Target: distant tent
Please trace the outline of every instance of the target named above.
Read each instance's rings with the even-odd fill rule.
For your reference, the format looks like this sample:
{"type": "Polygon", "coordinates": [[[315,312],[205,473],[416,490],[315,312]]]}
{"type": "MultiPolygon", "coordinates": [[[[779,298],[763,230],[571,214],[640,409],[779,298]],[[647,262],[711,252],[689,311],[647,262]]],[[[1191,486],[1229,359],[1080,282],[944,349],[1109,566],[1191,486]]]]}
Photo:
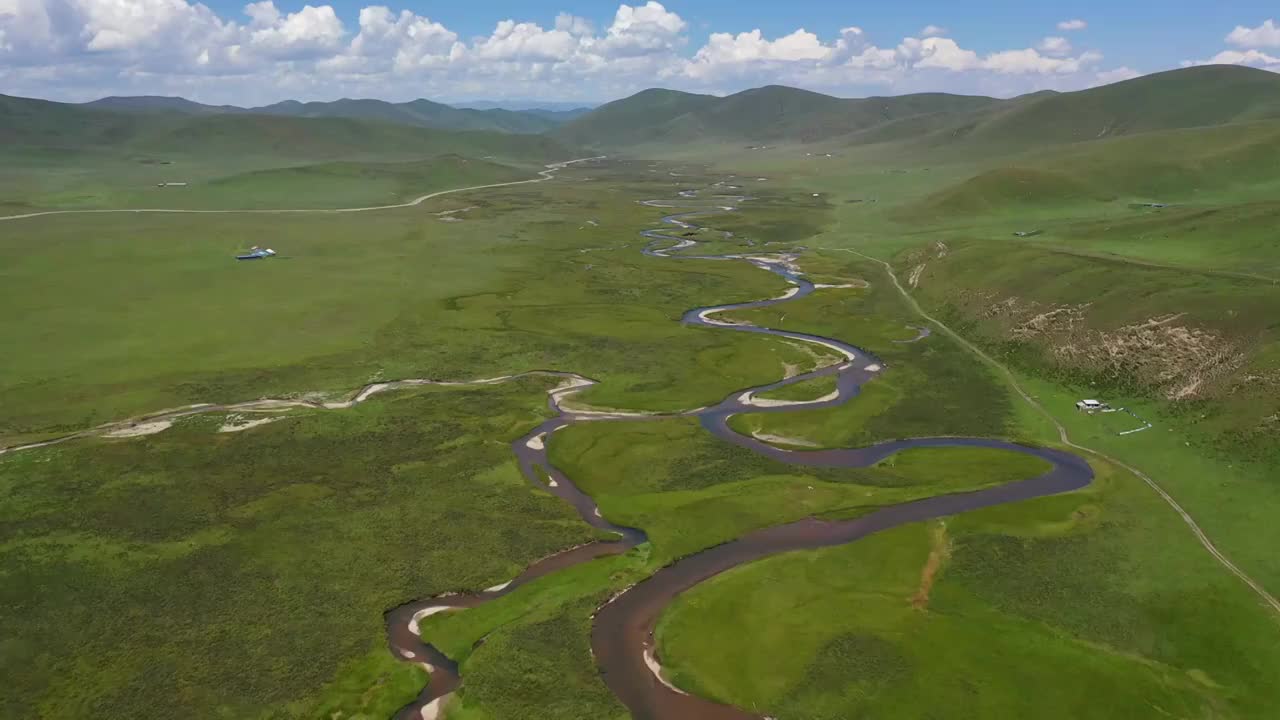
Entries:
{"type": "Polygon", "coordinates": [[[275,250],[268,248],[259,248],[255,246],[247,253],[236,255],[236,260],[252,260],[265,259],[276,255],[275,250]]]}

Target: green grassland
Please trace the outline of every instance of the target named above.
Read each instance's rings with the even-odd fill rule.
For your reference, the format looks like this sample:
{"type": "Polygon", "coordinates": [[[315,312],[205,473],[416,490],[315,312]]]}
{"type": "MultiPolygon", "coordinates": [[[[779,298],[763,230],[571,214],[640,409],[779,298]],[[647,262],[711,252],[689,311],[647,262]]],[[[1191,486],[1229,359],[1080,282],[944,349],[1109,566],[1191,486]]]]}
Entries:
{"type": "MultiPolygon", "coordinates": [[[[86,294],[74,308],[64,298],[20,307],[33,351],[13,376],[30,379],[9,391],[11,418],[77,427],[136,411],[185,402],[347,389],[374,377],[473,377],[543,367],[574,369],[604,381],[582,400],[604,406],[658,409],[704,404],[814,360],[790,343],[682,327],[674,321],[691,305],[777,295],[782,282],[746,265],[643,258],[634,232],[660,214],[631,201],[672,192],[661,182],[624,168],[570,174],[555,183],[442,202],[452,210],[476,204],[461,223],[441,223],[428,208],[359,218],[236,218],[127,217],[116,233],[74,217],[43,219],[48,255],[23,255],[14,275],[48,283],[55,258],[73,248],[93,265],[65,268],[57,283],[86,294]],[[272,244],[285,249],[279,264],[235,265],[212,238],[263,226],[281,228],[272,244]],[[70,325],[89,306],[115,326],[70,325]],[[66,272],[109,277],[119,272],[118,284],[70,281],[66,272]],[[359,234],[361,260],[353,270],[350,235],[359,234]],[[54,352],[40,338],[71,343],[54,352]],[[186,231],[183,243],[156,241],[186,231]]],[[[536,381],[512,389],[392,396],[352,411],[298,417],[236,435],[213,435],[212,418],[190,421],[160,435],[132,441],[95,441],[5,457],[12,517],[23,519],[12,548],[59,578],[85,573],[82,586],[112,585],[98,605],[67,610],[74,597],[65,583],[50,593],[47,620],[28,622],[33,638],[71,644],[112,612],[79,621],[96,608],[135,608],[148,649],[89,650],[106,662],[72,672],[57,662],[75,650],[49,652],[40,664],[15,651],[13,666],[28,665],[18,702],[39,704],[51,717],[85,707],[80,685],[106,690],[102,706],[145,717],[174,686],[140,681],[136,662],[170,665],[186,701],[236,715],[249,706],[267,716],[379,715],[412,695],[422,678],[384,656],[376,633],[382,609],[408,598],[499,582],[554,543],[569,544],[586,531],[579,523],[518,521],[531,536],[480,531],[504,522],[460,513],[447,524],[423,512],[489,504],[474,483],[485,482],[518,498],[550,502],[518,485],[503,442],[529,427],[541,402],[536,381]],[[249,613],[242,605],[263,587],[249,582],[232,597],[195,587],[204,603],[187,608],[188,581],[161,592],[164,577],[186,578],[188,557],[212,567],[199,577],[211,587],[230,583],[235,568],[261,563],[263,584],[285,563],[297,583],[272,592],[276,602],[249,613]],[[280,656],[265,655],[254,687],[222,676],[243,641],[225,628],[240,614],[249,633],[279,639],[280,656]],[[451,563],[494,539],[522,544],[523,555],[484,546],[491,563],[460,570],[451,563]],[[107,496],[64,517],[53,514],[71,488],[107,496]],[[287,659],[324,640],[324,660],[299,671],[287,659]],[[370,565],[319,592],[315,584],[350,564],[370,565]],[[310,533],[325,525],[342,552],[314,548],[310,533]],[[202,656],[184,657],[175,648],[196,637],[209,644],[202,656]],[[473,493],[467,506],[438,484],[446,478],[473,493]],[[526,407],[522,416],[503,412],[489,392],[526,407]],[[254,618],[289,619],[265,636],[254,618]],[[297,566],[303,547],[328,556],[297,566]],[[433,534],[410,541],[420,522],[437,526],[433,534]],[[142,594],[167,610],[148,617],[142,594]],[[357,563],[352,558],[375,552],[387,562],[357,563]],[[201,679],[189,675],[198,662],[211,666],[201,679]],[[348,494],[364,511],[332,502],[348,494]],[[200,623],[172,618],[190,608],[200,623]],[[404,477],[429,479],[412,492],[404,477]],[[401,492],[368,496],[389,483],[401,492]]],[[[566,717],[617,717],[617,706],[596,677],[585,645],[590,613],[602,596],[676,558],[758,528],[818,513],[842,518],[887,503],[1022,477],[1040,471],[1019,456],[938,450],[866,471],[797,471],[724,446],[688,420],[570,427],[552,439],[553,459],[598,498],[607,517],[647,528],[653,543],[626,557],[601,561],[541,581],[483,609],[432,620],[427,635],[463,662],[468,684],[457,713],[461,717],[527,717],[531,698],[543,698],[566,717]],[[989,469],[983,476],[937,471],[972,464],[989,469]]],[[[860,318],[886,339],[915,335],[895,319],[860,318]]],[[[813,269],[835,277],[865,273],[827,257],[813,269]]],[[[956,359],[979,379],[985,373],[970,360],[956,359]]],[[[14,612],[30,612],[18,593],[14,612]]],[[[41,296],[28,287],[14,299],[41,296]]]]}
{"type": "MultiPolygon", "coordinates": [[[[1275,504],[1277,383],[1275,249],[1269,238],[1275,123],[1264,122],[1194,129],[1165,121],[1156,131],[1050,149],[975,139],[926,150],[917,142],[873,147],[783,144],[760,153],[729,145],[668,150],[682,162],[709,162],[745,177],[758,174],[822,194],[832,211],[820,234],[805,241],[832,258],[849,248],[891,261],[902,283],[926,309],[1015,369],[1018,378],[1081,442],[1142,468],[1171,492],[1226,554],[1273,592],[1280,584],[1269,527],[1275,504]],[[1074,400],[1097,396],[1133,410],[1156,428],[1120,437],[1114,417],[1076,414],[1074,400]],[[1139,202],[1173,202],[1161,210],[1134,206],[1139,202]],[[838,157],[816,159],[819,148],[838,157]],[[1015,239],[1016,230],[1042,232],[1015,239]]],[[[1255,632],[1269,638],[1274,629],[1241,584],[1210,560],[1175,514],[1138,480],[1104,467],[1112,481],[1075,501],[1053,499],[976,514],[1001,518],[996,527],[973,526],[969,515],[946,522],[955,543],[926,613],[911,607],[934,529],[922,527],[832,551],[825,565],[807,554],[740,569],[689,594],[663,625],[663,664],[685,688],[787,717],[926,716],[943,705],[964,716],[1147,715],[1151,706],[1177,716],[1263,717],[1274,702],[1274,685],[1261,679],[1277,662],[1267,651],[1252,648],[1255,632]],[[1099,694],[1063,695],[1064,674],[1099,694]],[[849,623],[813,628],[814,611],[849,623]],[[964,687],[952,682],[956,666],[975,667],[964,687]],[[840,574],[852,574],[842,591],[826,592],[840,574]],[[1095,529],[1078,526],[1094,515],[1103,519],[1095,529]]],[[[882,269],[868,265],[860,275],[873,284],[868,291],[828,291],[783,307],[738,314],[743,320],[838,336],[881,354],[889,371],[843,409],[737,416],[734,428],[829,446],[870,441],[895,386],[926,382],[927,353],[961,352],[939,333],[917,344],[895,347],[888,322],[880,333],[841,311],[840,302],[873,303],[880,287],[896,293],[882,269]]],[[[933,403],[928,434],[945,433],[955,414],[987,415],[983,398],[1005,403],[1005,389],[988,385],[951,407],[933,403]]],[[[1019,403],[985,433],[1051,441],[1057,436],[1019,403]]],[[[878,304],[870,315],[919,322],[909,311],[878,304]]]]}
{"type": "MultiPolygon", "coordinates": [[[[823,192],[834,213],[822,234],[804,243],[835,249],[852,247],[892,260],[903,283],[918,265],[926,265],[913,292],[927,308],[1016,368],[1020,377],[1082,443],[1135,463],[1162,482],[1230,556],[1271,589],[1280,585],[1267,530],[1274,509],[1275,435],[1266,424],[1276,409],[1274,327],[1277,305],[1267,228],[1266,178],[1249,170],[1265,165],[1268,125],[1148,138],[1141,135],[1095,149],[1082,147],[1042,156],[1062,160],[1069,154],[1101,160],[1109,153],[1129,152],[1071,181],[1085,189],[1105,173],[1191,142],[1204,150],[1171,156],[1165,174],[1135,172],[1146,184],[1125,181],[1077,196],[1048,193],[1029,206],[1020,190],[977,191],[974,205],[959,216],[933,217],[908,211],[983,172],[983,163],[965,159],[924,169],[919,161],[859,164],[871,151],[821,166],[794,146],[758,153],[723,147],[712,153],[673,151],[684,162],[710,160],[743,176],[759,174],[823,192]],[[1213,334],[1235,360],[1208,377],[1199,395],[1172,402],[1156,387],[1144,356],[1113,366],[1078,357],[1071,363],[1044,337],[1011,338],[1011,323],[990,311],[1011,296],[1040,303],[1035,315],[1066,305],[1086,306],[1085,327],[1103,333],[1180,313],[1178,324],[1213,334]],[[1099,394],[1157,423],[1154,430],[1121,437],[1100,418],[1074,413],[1074,400],[1099,394]],[[1127,199],[1181,203],[1158,211],[1130,207],[1127,199]],[[1044,228],[1042,236],[1015,240],[1012,230],[1044,228]],[[1218,170],[1235,163],[1237,183],[1218,170]],[[1256,151],[1262,165],[1239,165],[1256,151]],[[1222,141],[1234,133],[1239,148],[1222,141]]],[[[1078,500],[1055,499],[978,514],[995,520],[952,548],[969,548],[968,556],[944,569],[927,613],[909,606],[930,546],[928,529],[898,530],[894,538],[825,552],[834,557],[824,566],[807,554],[740,569],[689,595],[663,625],[663,663],[686,689],[786,716],[845,717],[864,715],[927,716],[941,704],[973,717],[1032,714],[1143,716],[1152,705],[1175,714],[1266,717],[1275,687],[1263,679],[1277,659],[1252,645],[1256,633],[1268,638],[1274,627],[1239,583],[1211,561],[1174,514],[1144,484],[1108,468],[1113,481],[1078,500]],[[992,667],[963,687],[948,682],[956,666],[992,667]],[[848,619],[849,626],[813,628],[813,611],[848,619]],[[1088,695],[1062,692],[1062,667],[1075,685],[1094,688],[1088,695]],[[914,542],[912,560],[880,561],[914,542]],[[828,592],[834,577],[854,573],[842,591],[828,592]],[[1045,688],[1055,699],[1025,693],[1026,687],[1045,688]],[[1215,625],[1220,606],[1227,630],[1215,625]],[[869,581],[861,568],[880,568],[869,581]]],[[[875,438],[876,402],[920,363],[910,355],[951,345],[937,334],[913,347],[890,344],[912,335],[887,322],[879,333],[855,315],[918,321],[903,308],[842,314],[839,302],[873,303],[878,288],[892,288],[881,269],[812,268],[871,280],[869,291],[830,291],[783,307],[738,314],[757,323],[835,335],[880,352],[890,370],[845,409],[734,418],[734,427],[836,446],[875,438]]],[[[1004,403],[1005,391],[988,385],[948,412],[934,412],[928,427],[937,434],[956,413],[987,414],[982,397],[1004,403]]],[[[986,432],[1049,440],[1052,436],[1015,407],[1016,420],[986,432]]],[[[1192,356],[1197,368],[1221,361],[1218,347],[1192,356]]],[[[947,522],[952,534],[971,522],[967,516],[947,522]]],[[[1160,340],[1155,347],[1170,356],[1181,348],[1160,340]]],[[[1000,162],[1035,167],[1036,156],[1000,162]]]]}
{"type": "MultiPolygon", "coordinates": [[[[686,308],[778,296],[785,283],[746,264],[645,258],[637,232],[668,212],[635,203],[686,189],[752,195],[739,211],[696,221],[735,234],[693,252],[766,252],[806,245],[799,264],[816,282],[858,284],[732,318],[840,338],[873,353],[885,370],[841,408],[737,415],[732,428],[799,450],[919,436],[976,435],[1055,445],[1057,430],[1012,392],[1006,378],[942,331],[912,343],[923,321],[880,266],[848,250],[887,260],[912,298],[1003,364],[1081,442],[1150,473],[1181,503],[1227,556],[1274,593],[1280,584],[1274,534],[1280,370],[1276,250],[1270,239],[1277,135],[1275,77],[1241,69],[1197,68],[1092,90],[1003,101],[942,95],[851,101],[773,87],[722,98],[653,91],[571,122],[538,143],[394,128],[357,142],[368,123],[323,120],[294,150],[284,141],[302,119],[100,119],[86,129],[54,109],[0,105],[0,138],[18,138],[0,175],[0,210],[130,203],[187,148],[201,148],[200,202],[355,204],[523,171],[572,145],[626,144],[631,160],[565,170],[551,183],[443,197],[410,209],[359,215],[60,216],[0,225],[0,331],[19,352],[0,355],[0,444],[39,439],[167,406],[279,396],[335,397],[375,378],[481,378],[543,368],[575,371],[601,381],[573,401],[599,407],[665,411],[703,406],[819,362],[796,343],[678,324],[686,308]],[[1149,431],[1120,437],[1118,419],[1074,412],[1078,398],[1098,396],[1155,423],[1149,431]],[[252,243],[277,248],[276,261],[236,264],[229,256],[252,243]],[[4,121],[48,111],[34,141],[4,121]]],[[[381,611],[408,598],[499,583],[534,558],[593,536],[566,508],[521,482],[505,445],[545,415],[543,380],[478,390],[392,394],[349,412],[299,414],[240,434],[217,434],[213,415],[143,439],[86,441],[0,457],[0,619],[19,630],[0,646],[13,716],[385,717],[421,687],[422,674],[389,658],[381,637],[381,611]]],[[[1269,717],[1277,698],[1275,620],[1145,483],[1094,457],[1097,481],[1086,490],[898,529],[843,547],[778,557],[729,571],[681,596],[658,626],[661,661],[681,688],[778,717],[1146,717],[1269,717]]],[[[850,518],[885,504],[1029,477],[1045,467],[1022,455],[975,449],[913,450],[861,471],[783,466],[715,440],[690,419],[576,424],[550,437],[550,456],[615,522],[645,528],[649,544],[545,577],[481,608],[427,619],[423,635],[461,662],[466,682],[450,720],[626,717],[598,677],[588,645],[592,611],[608,597],[676,559],[761,528],[810,516],[850,518]]],[[[807,400],[830,391],[826,379],[788,387],[768,397],[807,400]]]]}
{"type": "Polygon", "coordinates": [[[726,542],[753,530],[816,515],[851,516],[883,504],[892,504],[939,493],[981,487],[1037,474],[1045,468],[1012,453],[980,452],[992,472],[981,475],[946,473],[934,477],[928,471],[934,462],[944,465],[954,458],[967,458],[970,452],[951,450],[927,451],[928,463],[909,457],[896,465],[864,470],[814,469],[784,465],[714,439],[690,419],[624,425],[586,424],[573,426],[555,434],[551,446],[551,461],[596,500],[605,516],[615,523],[644,528],[653,546],[651,557],[661,565],[707,547],[726,542]]]}
{"type": "MultiPolygon", "coordinates": [[[[749,193],[749,199],[741,212],[716,216],[708,221],[715,229],[734,232],[733,242],[755,244],[746,246],[758,251],[784,249],[788,246],[800,244],[806,239],[822,232],[832,209],[821,197],[776,187],[769,184],[752,182],[744,179],[744,192],[749,193]]],[[[720,253],[712,242],[698,248],[697,252],[720,253]]],[[[716,197],[705,190],[706,202],[717,203],[716,197]]],[[[695,224],[703,222],[694,217],[695,224]]],[[[731,194],[740,191],[726,190],[731,194]]]]}
{"type": "MultiPolygon", "coordinates": [[[[954,492],[1033,476],[1047,469],[1042,461],[1013,453],[963,448],[909,451],[864,470],[818,469],[781,465],[716,440],[690,419],[630,423],[584,423],[556,432],[549,441],[551,460],[597,501],[610,521],[645,528],[651,541],[624,557],[599,561],[542,579],[484,607],[462,613],[433,616],[422,624],[424,635],[461,661],[467,681],[449,717],[464,718],[518,717],[531,712],[530,697],[568,718],[619,717],[623,714],[596,678],[587,643],[591,613],[605,598],[677,558],[726,541],[751,530],[814,515],[836,518],[855,516],[882,505],[945,492],[954,492]],[[557,638],[550,650],[545,646],[551,636],[557,638]]],[[[973,358],[962,354],[951,359],[964,383],[938,383],[934,401],[976,383],[1000,392],[973,358]]],[[[894,412],[913,400],[900,394],[882,403],[886,419],[873,438],[908,436],[914,411],[894,412]]],[[[891,318],[882,320],[869,313],[848,313],[887,342],[916,334],[891,318]]],[[[867,270],[840,256],[817,256],[811,264],[816,272],[851,275],[867,270]]],[[[996,403],[989,407],[996,428],[1013,424],[1013,406],[996,403]]],[[[990,418],[970,416],[969,424],[957,423],[956,433],[982,433],[990,418]]],[[[893,306],[893,297],[886,294],[874,296],[893,306]]],[[[868,295],[858,294],[858,303],[867,303],[868,295]]],[[[823,291],[836,296],[846,291],[823,291]]]]}
{"type": "Polygon", "coordinates": [[[948,717],[1147,717],[1153,712],[1175,716],[1269,717],[1278,689],[1268,679],[1278,661],[1274,622],[1239,583],[1215,565],[1174,517],[1137,479],[1099,465],[1100,477],[1091,490],[896,529],[843,547],[777,557],[730,571],[680,596],[658,627],[659,653],[674,682],[696,693],[779,717],[837,718],[885,716],[925,719],[946,706],[948,717]]]}
{"type": "Polygon", "coordinates": [[[856,447],[883,440],[938,435],[1017,437],[1013,408],[1001,381],[948,338],[936,335],[919,342],[906,343],[918,333],[906,324],[915,318],[877,267],[847,254],[804,256],[800,267],[838,276],[866,280],[868,288],[823,290],[782,307],[760,309],[730,314],[725,317],[847,340],[875,355],[887,369],[882,376],[864,387],[856,400],[833,408],[795,411],[783,414],[749,413],[732,417],[729,424],[739,432],[788,438],[825,447],[856,447]]]}
{"type": "MultiPolygon", "coordinates": [[[[1274,417],[1280,409],[1275,318],[1280,317],[1275,246],[1270,240],[1276,124],[1266,119],[1274,93],[1257,93],[1257,112],[1229,103],[1211,111],[1170,104],[1157,125],[1065,145],[1046,136],[1038,147],[956,136],[944,143],[914,137],[881,145],[781,144],[762,153],[728,145],[670,150],[684,163],[709,162],[745,177],[760,175],[821,194],[831,209],[822,232],[804,244],[829,250],[852,249],[891,261],[904,286],[932,313],[1029,378],[1038,378],[1057,418],[1075,424],[1073,401],[1099,395],[1117,405],[1135,406],[1157,429],[1123,437],[1089,428],[1088,441],[1154,474],[1229,546],[1228,553],[1274,588],[1280,583],[1257,522],[1274,507],[1274,478],[1280,451],[1274,417]],[[1172,203],[1166,208],[1135,207],[1140,202],[1172,203]],[[1014,231],[1040,231],[1032,237],[1014,237],[1014,231]]],[[[1203,73],[1156,76],[1127,87],[1130,93],[1168,92],[1183,78],[1182,92],[1195,97],[1207,80],[1271,81],[1270,77],[1219,67],[1203,73]]],[[[821,442],[836,411],[813,411],[820,419],[796,426],[802,416],[736,419],[737,428],[821,442]]],[[[1072,114],[1065,97],[1120,119],[1132,107],[1114,107],[1121,95],[1088,91],[1054,99],[1060,113],[1072,114]]],[[[820,295],[787,307],[787,324],[798,320],[804,304],[830,303],[820,295]]],[[[854,436],[862,426],[851,418],[836,435],[854,436]]],[[[763,311],[757,321],[776,325],[782,313],[763,311]]],[[[863,331],[847,338],[867,344],[863,331]]],[[[864,402],[883,392],[869,387],[864,402]]],[[[1017,131],[1028,138],[1036,124],[1017,131]]]]}
{"type": "Polygon", "coordinates": [[[1119,83],[1071,93],[1042,92],[1007,100],[928,93],[891,97],[842,99],[794,88],[773,86],[751,89],[721,98],[666,90],[650,90],[608,104],[553,131],[554,135],[576,144],[650,152],[674,146],[706,146],[717,143],[760,151],[771,146],[832,144],[821,152],[853,146],[901,144],[925,151],[935,158],[946,157],[956,147],[985,154],[1189,128],[1201,128],[1269,120],[1280,118],[1280,83],[1272,74],[1247,67],[1213,66],[1158,73],[1119,83]]]}
{"type": "Polygon", "coordinates": [[[336,162],[252,171],[219,177],[182,188],[151,187],[135,192],[122,192],[102,198],[112,206],[134,206],[185,209],[273,209],[362,207],[406,202],[435,191],[529,179],[530,170],[452,155],[412,162],[336,162]]]}
{"type": "Polygon", "coordinates": [[[459,152],[449,152],[447,144],[436,148],[413,143],[414,151],[386,149],[373,152],[286,154],[268,150],[247,155],[228,149],[223,154],[196,149],[163,154],[151,153],[126,154],[93,151],[70,153],[47,151],[16,153],[0,166],[0,209],[6,216],[51,209],[171,208],[184,209],[252,209],[337,208],[398,203],[436,190],[530,177],[545,163],[571,158],[571,151],[559,150],[496,158],[481,149],[459,148],[459,152]],[[187,182],[186,187],[159,187],[168,182],[187,182]]]}
{"type": "Polygon", "coordinates": [[[757,398],[792,401],[810,401],[819,399],[835,391],[837,386],[836,378],[832,376],[826,376],[798,382],[765,393],[756,393],[757,398]]]}
{"type": "Polygon", "coordinates": [[[472,379],[536,369],[571,369],[603,381],[581,399],[600,405],[652,410],[688,408],[715,402],[739,388],[780,378],[783,365],[809,366],[814,361],[797,347],[766,339],[679,326],[681,312],[696,305],[777,295],[783,281],[740,263],[678,262],[641,256],[637,231],[661,215],[633,200],[672,194],[663,184],[621,169],[614,178],[580,183],[590,171],[571,171],[551,183],[448,197],[403,211],[334,216],[166,215],[55,216],[6,225],[0,239],[6,269],[0,299],[10,311],[0,323],[18,351],[3,355],[0,434],[6,440],[41,437],[166,407],[312,392],[345,393],[374,378],[472,379]],[[254,264],[236,263],[233,253],[254,244],[277,248],[279,258],[254,264]],[[472,206],[460,222],[444,222],[435,212],[472,206]]]}
{"type": "Polygon", "coordinates": [[[544,393],[552,381],[529,379],[487,389],[396,392],[345,411],[294,413],[267,425],[236,433],[217,433],[225,415],[195,416],[160,434],[141,438],[85,441],[0,457],[0,578],[0,614],[7,629],[0,660],[7,687],[0,713],[6,717],[298,717],[386,717],[417,694],[425,680],[421,671],[393,659],[386,649],[381,612],[400,603],[451,590],[482,588],[509,579],[538,557],[593,537],[565,505],[528,485],[514,466],[507,444],[545,414],[544,393]]]}
{"type": "Polygon", "coordinates": [[[597,677],[588,649],[591,613],[610,595],[679,557],[720,543],[750,530],[816,514],[834,517],[853,516],[886,502],[1010,481],[1043,472],[1044,464],[1033,458],[991,450],[933,449],[908,452],[879,467],[862,470],[815,470],[778,465],[717,441],[691,421],[675,420],[643,423],[604,423],[575,425],[551,436],[552,460],[601,502],[602,511],[614,522],[639,523],[650,532],[650,542],[625,556],[600,560],[540,579],[505,597],[474,610],[433,616],[422,623],[423,635],[460,661],[467,682],[450,712],[450,718],[499,718],[528,716],[536,704],[566,718],[614,718],[626,716],[597,677]],[[988,471],[981,479],[938,470],[968,463],[982,464],[988,471]]]}
{"type": "Polygon", "coordinates": [[[306,118],[239,114],[115,113],[71,105],[0,96],[0,214],[17,214],[43,209],[167,207],[189,208],[348,207],[363,203],[382,204],[481,179],[540,168],[546,163],[574,158],[574,151],[547,136],[475,131],[452,131],[340,117],[306,118]],[[165,182],[186,182],[188,187],[156,187],[165,182]]]}

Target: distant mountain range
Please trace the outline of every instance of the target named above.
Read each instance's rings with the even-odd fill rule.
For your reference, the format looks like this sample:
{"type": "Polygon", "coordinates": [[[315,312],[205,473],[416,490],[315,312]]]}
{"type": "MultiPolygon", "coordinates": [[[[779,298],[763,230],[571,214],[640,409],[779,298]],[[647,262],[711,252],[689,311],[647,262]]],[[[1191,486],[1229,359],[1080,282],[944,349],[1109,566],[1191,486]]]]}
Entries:
{"type": "Polygon", "coordinates": [[[886,142],[910,142],[934,146],[960,143],[1014,151],[1044,145],[1100,139],[1154,131],[1204,127],[1280,118],[1280,74],[1239,66],[1205,66],[1175,70],[1072,93],[1040,92],[1007,100],[936,93],[857,99],[843,99],[789,87],[769,86],[722,97],[655,89],[604,105],[549,132],[570,145],[604,147],[719,142],[764,144],[831,141],[862,145],[886,142]]]}
{"type": "Polygon", "coordinates": [[[516,111],[546,111],[585,114],[601,104],[597,102],[564,102],[529,100],[515,100],[497,101],[475,100],[462,102],[452,102],[448,104],[455,108],[484,110],[501,109],[516,111]]]}
{"type": "Polygon", "coordinates": [[[472,153],[538,157],[573,148],[626,149],[632,147],[715,143],[747,146],[818,143],[828,148],[885,144],[894,153],[922,148],[938,158],[941,149],[986,157],[1160,132],[1210,128],[1280,119],[1280,74],[1238,66],[1206,66],[1175,70],[1077,92],[1041,92],[1010,99],[931,93],[847,100],[784,86],[757,88],[722,97],[654,88],[591,110],[459,108],[426,100],[396,103],[378,100],[288,101],[262,107],[211,106],[173,97],[111,97],[79,105],[0,96],[0,144],[21,147],[170,146],[175,142],[226,142],[232,136],[241,147],[271,145],[281,152],[308,137],[322,144],[314,150],[325,157],[356,151],[376,141],[391,146],[408,140],[407,130],[451,131],[419,136],[429,147],[447,149],[452,142],[472,153]]]}
{"type": "Polygon", "coordinates": [[[224,109],[175,98],[110,98],[86,104],[70,104],[0,95],[0,156],[14,152],[66,158],[76,153],[108,154],[125,157],[171,157],[176,156],[276,158],[282,164],[343,159],[411,159],[453,154],[520,165],[537,165],[566,158],[573,152],[547,134],[519,134],[511,127],[547,127],[536,118],[510,121],[506,131],[452,129],[428,126],[433,112],[442,107],[440,124],[453,121],[459,113],[499,113],[499,120],[508,118],[504,111],[458,111],[433,103],[398,106],[378,101],[324,104],[284,103],[250,112],[237,108],[224,109]]]}
{"type": "Polygon", "coordinates": [[[175,113],[188,115],[247,114],[318,118],[342,118],[378,121],[444,130],[484,130],[509,133],[532,134],[542,133],[588,112],[585,107],[558,110],[539,108],[517,111],[496,107],[482,108],[459,108],[423,99],[400,103],[369,99],[345,99],[329,102],[309,102],[287,101],[260,107],[242,107],[227,105],[207,105],[176,97],[152,96],[113,96],[81,104],[88,108],[133,113],[175,113]]]}

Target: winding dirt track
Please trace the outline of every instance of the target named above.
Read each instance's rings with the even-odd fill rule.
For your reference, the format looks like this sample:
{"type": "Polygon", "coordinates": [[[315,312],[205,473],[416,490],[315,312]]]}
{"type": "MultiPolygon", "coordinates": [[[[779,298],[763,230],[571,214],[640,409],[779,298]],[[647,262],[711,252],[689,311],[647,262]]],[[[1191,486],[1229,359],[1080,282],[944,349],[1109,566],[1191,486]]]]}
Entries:
{"type": "Polygon", "coordinates": [[[1128,471],[1141,479],[1178,514],[1207,552],[1223,567],[1243,582],[1267,605],[1276,613],[1280,613],[1280,601],[1220,551],[1189,513],[1161,486],[1151,477],[1137,468],[1114,457],[1072,441],[1066,428],[1057,418],[1023,388],[1012,371],[942,322],[926,313],[914,298],[900,282],[889,262],[849,249],[844,250],[877,263],[883,267],[898,291],[919,316],[935,326],[1004,375],[1010,385],[1021,398],[1054,425],[1063,444],[1101,458],[1128,471]]]}
{"type": "Polygon", "coordinates": [[[111,209],[55,210],[0,217],[0,221],[11,221],[58,215],[151,213],[180,214],[334,214],[369,212],[413,207],[433,198],[456,193],[544,182],[553,178],[556,171],[573,164],[603,159],[605,155],[547,164],[544,170],[538,172],[538,177],[523,180],[449,189],[426,194],[405,203],[377,206],[329,209],[167,209],[160,208],[142,209],[111,209]]]}
{"type": "MultiPolygon", "coordinates": [[[[840,545],[884,529],[979,508],[1071,491],[1087,486],[1094,475],[1086,462],[1071,453],[981,438],[933,438],[894,441],[863,448],[798,451],[784,450],[730,430],[727,418],[743,412],[779,412],[837,406],[855,397],[860,387],[884,369],[881,362],[858,348],[836,339],[715,319],[722,312],[776,305],[812,294],[817,288],[794,269],[794,255],[675,255],[697,243],[652,229],[641,234],[651,241],[642,252],[659,258],[744,261],[784,277],[793,287],[778,298],[728,305],[692,308],[681,319],[687,325],[763,334],[819,345],[842,356],[838,363],[764,386],[737,391],[715,406],[667,416],[586,411],[564,407],[560,401],[593,383],[577,376],[550,393],[549,405],[556,415],[511,444],[528,481],[567,501],[591,526],[619,534],[620,540],[584,545],[540,561],[512,581],[475,595],[447,595],[410,603],[386,613],[390,649],[399,658],[425,665],[431,672],[430,683],[417,700],[396,715],[401,720],[433,720],[462,681],[457,664],[419,637],[418,621],[434,614],[468,609],[515,591],[535,578],[600,556],[620,554],[647,540],[643,530],[615,525],[603,517],[593,500],[549,462],[546,447],[549,435],[576,422],[652,420],[663,417],[697,417],[705,429],[723,440],[789,464],[834,467],[866,467],[904,449],[926,447],[977,446],[1030,454],[1047,460],[1053,468],[1042,476],[981,490],[934,497],[896,505],[850,521],[803,520],[749,533],[740,539],[685,557],[611,599],[595,616],[591,640],[593,654],[605,682],[636,719],[749,720],[758,716],[684,693],[663,679],[653,640],[653,630],[662,610],[680,593],[728,569],[778,553],[840,545]],[[754,395],[818,377],[834,376],[838,382],[835,396],[784,405],[760,405],[754,395]]],[[[681,229],[697,228],[690,219],[734,210],[742,196],[716,196],[714,207],[666,216],[663,222],[681,229]]],[[[673,202],[645,201],[651,207],[680,207],[696,201],[690,190],[673,202]]]]}

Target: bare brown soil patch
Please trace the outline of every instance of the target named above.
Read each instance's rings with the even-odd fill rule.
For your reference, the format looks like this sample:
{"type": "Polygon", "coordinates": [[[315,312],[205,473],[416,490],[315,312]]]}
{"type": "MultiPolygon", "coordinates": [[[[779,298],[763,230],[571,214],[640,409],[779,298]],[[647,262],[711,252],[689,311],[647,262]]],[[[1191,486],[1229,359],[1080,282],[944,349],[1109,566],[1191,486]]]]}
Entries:
{"type": "Polygon", "coordinates": [[[930,593],[938,573],[946,559],[950,556],[951,549],[950,540],[947,534],[945,523],[940,522],[930,529],[931,545],[931,550],[922,569],[920,583],[916,593],[912,597],[910,601],[913,607],[920,610],[927,609],[930,593]]]}

